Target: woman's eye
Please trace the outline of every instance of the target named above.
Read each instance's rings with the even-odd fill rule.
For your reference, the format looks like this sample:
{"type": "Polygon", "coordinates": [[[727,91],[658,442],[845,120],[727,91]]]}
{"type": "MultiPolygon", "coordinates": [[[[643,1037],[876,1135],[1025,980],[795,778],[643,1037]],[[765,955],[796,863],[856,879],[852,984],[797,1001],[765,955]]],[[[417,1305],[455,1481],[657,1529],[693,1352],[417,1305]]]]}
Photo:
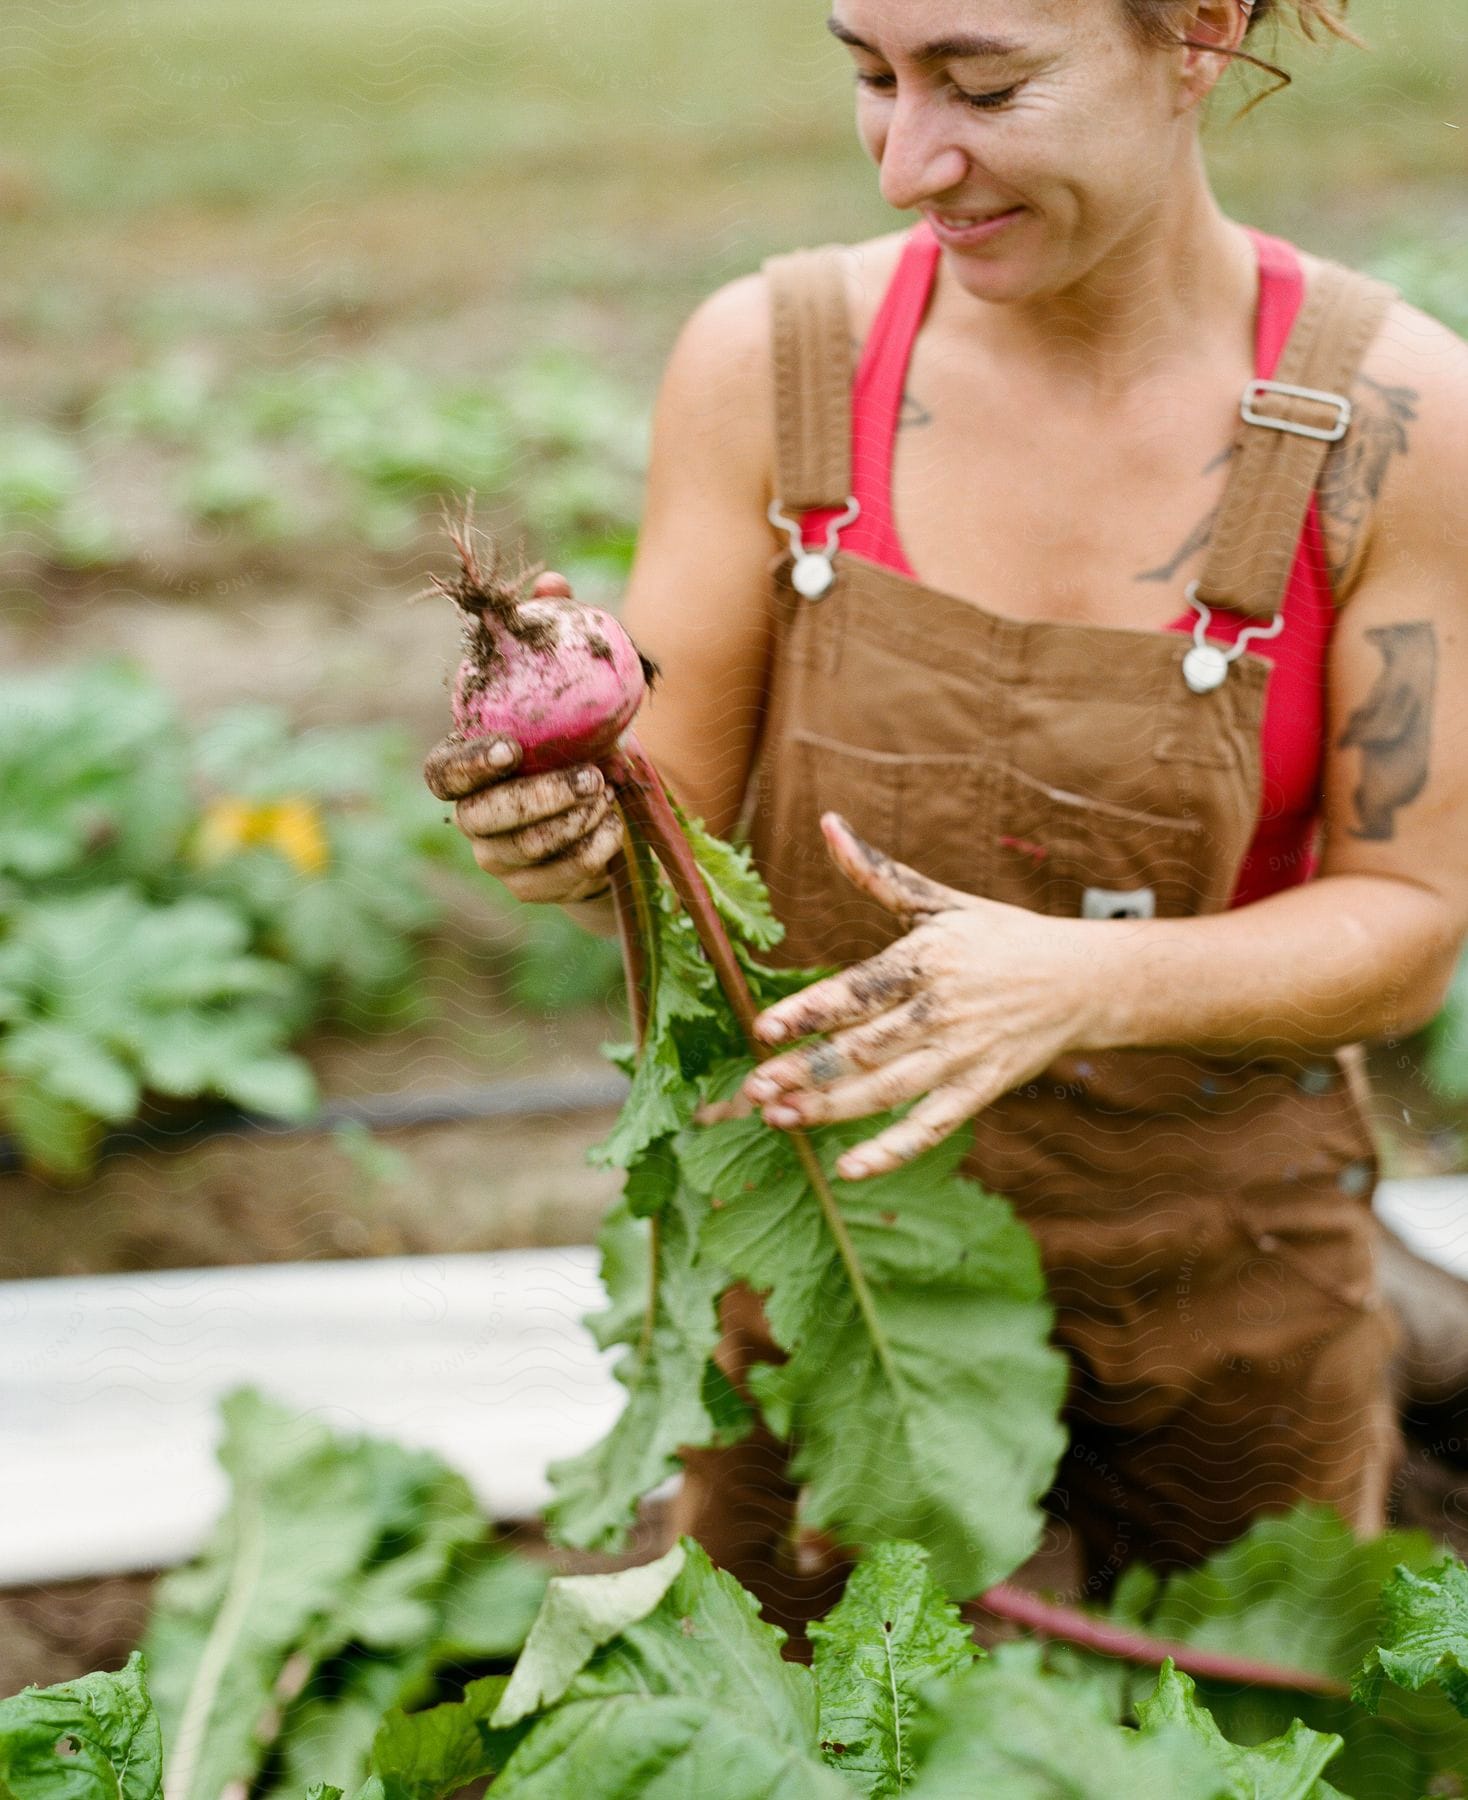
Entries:
{"type": "MultiPolygon", "coordinates": [[[[978,110],[993,110],[1004,106],[1019,90],[1021,84],[1015,84],[1004,89],[980,94],[972,94],[960,89],[955,91],[961,102],[978,110]]],[[[890,73],[880,74],[871,74],[858,71],[855,75],[856,84],[878,91],[887,91],[894,85],[894,78],[890,73]]]]}
{"type": "Polygon", "coordinates": [[[1019,90],[1019,83],[1004,89],[982,94],[971,94],[957,89],[960,99],[966,104],[980,110],[994,109],[1004,106],[1019,90]]]}

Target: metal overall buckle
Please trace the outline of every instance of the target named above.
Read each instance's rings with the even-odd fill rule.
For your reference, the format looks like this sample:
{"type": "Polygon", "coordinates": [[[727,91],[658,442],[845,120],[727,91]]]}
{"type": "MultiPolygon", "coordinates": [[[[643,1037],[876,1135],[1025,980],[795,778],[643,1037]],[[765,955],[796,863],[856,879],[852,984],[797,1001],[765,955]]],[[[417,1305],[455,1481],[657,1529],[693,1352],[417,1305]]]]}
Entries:
{"type": "Polygon", "coordinates": [[[1212,618],[1211,609],[1196,596],[1200,581],[1192,581],[1186,592],[1187,601],[1199,614],[1193,633],[1193,644],[1183,659],[1182,674],[1189,689],[1196,694],[1205,694],[1220,688],[1228,676],[1231,665],[1241,657],[1250,641],[1271,639],[1279,635],[1285,625],[1283,612],[1278,613],[1268,626],[1253,626],[1242,628],[1234,644],[1226,647],[1206,641],[1206,630],[1212,618]]]}
{"type": "Polygon", "coordinates": [[[1331,392],[1256,377],[1246,385],[1241,404],[1241,417],[1248,423],[1327,442],[1337,442],[1345,436],[1353,416],[1353,403],[1348,397],[1331,392]],[[1268,392],[1311,401],[1336,408],[1337,422],[1330,428],[1310,425],[1259,413],[1253,403],[1268,392]]]}
{"type": "Polygon", "coordinates": [[[847,499],[846,510],[829,523],[824,551],[813,551],[805,548],[802,523],[790,519],[783,513],[783,502],[777,497],[770,505],[767,516],[772,524],[785,531],[789,537],[794,561],[791,579],[795,590],[808,600],[817,601],[828,591],[834,580],[833,559],[839,547],[839,532],[858,517],[861,509],[855,497],[847,499]]]}

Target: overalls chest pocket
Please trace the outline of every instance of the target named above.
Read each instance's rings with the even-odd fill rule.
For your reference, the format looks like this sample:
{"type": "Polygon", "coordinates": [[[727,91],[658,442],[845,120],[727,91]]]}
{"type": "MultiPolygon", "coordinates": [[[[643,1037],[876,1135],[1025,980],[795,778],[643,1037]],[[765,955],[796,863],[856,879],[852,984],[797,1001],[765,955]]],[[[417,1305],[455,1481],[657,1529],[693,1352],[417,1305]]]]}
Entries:
{"type": "MultiPolygon", "coordinates": [[[[869,957],[899,935],[893,915],[848,884],[827,856],[818,824],[823,811],[839,811],[858,833],[889,854],[957,890],[1054,916],[1080,918],[1181,918],[1225,909],[1257,817],[1257,760],[1241,769],[1238,758],[1213,758],[1174,769],[1159,761],[1152,786],[1157,808],[1118,803],[1111,795],[1139,796],[1135,772],[1111,772],[1100,748],[1086,788],[1058,783],[1056,772],[1073,781],[1073,768],[1033,773],[1002,760],[1000,752],[886,751],[797,726],[787,737],[787,763],[771,825],[796,878],[789,900],[800,912],[800,935],[819,939],[822,958],[848,960],[869,957]]],[[[1194,749],[1207,740],[1189,733],[1194,749]]]]}
{"type": "Polygon", "coordinates": [[[1226,905],[1227,893],[1219,891],[1231,873],[1219,870],[1199,819],[1135,810],[1038,781],[1020,770],[1006,767],[998,772],[982,891],[990,898],[1053,916],[1116,919],[1190,916],[1226,905]]]}

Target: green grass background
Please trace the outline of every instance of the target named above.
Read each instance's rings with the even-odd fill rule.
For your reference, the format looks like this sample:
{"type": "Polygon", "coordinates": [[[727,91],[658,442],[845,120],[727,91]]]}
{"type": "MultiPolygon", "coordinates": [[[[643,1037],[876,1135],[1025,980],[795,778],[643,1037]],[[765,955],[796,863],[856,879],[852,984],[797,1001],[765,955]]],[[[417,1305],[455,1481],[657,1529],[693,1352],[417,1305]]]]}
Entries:
{"type": "MultiPolygon", "coordinates": [[[[778,248],[887,230],[896,225],[853,134],[848,54],[825,34],[820,0],[359,0],[16,0],[0,15],[0,219],[11,247],[0,276],[0,322],[21,345],[81,335],[83,364],[179,333],[254,334],[253,353],[302,352],[316,331],[350,322],[365,335],[403,316],[431,317],[486,298],[515,303],[540,333],[590,331],[554,309],[569,298],[616,309],[621,355],[647,380],[679,319],[702,293],[778,248]]],[[[1209,159],[1223,205],[1236,216],[1348,261],[1399,246],[1468,275],[1468,9],[1461,0],[1358,0],[1351,15],[1373,48],[1311,46],[1265,27],[1255,48],[1291,69],[1296,82],[1237,125],[1228,121],[1264,78],[1243,70],[1227,78],[1208,124],[1209,159]]]]}

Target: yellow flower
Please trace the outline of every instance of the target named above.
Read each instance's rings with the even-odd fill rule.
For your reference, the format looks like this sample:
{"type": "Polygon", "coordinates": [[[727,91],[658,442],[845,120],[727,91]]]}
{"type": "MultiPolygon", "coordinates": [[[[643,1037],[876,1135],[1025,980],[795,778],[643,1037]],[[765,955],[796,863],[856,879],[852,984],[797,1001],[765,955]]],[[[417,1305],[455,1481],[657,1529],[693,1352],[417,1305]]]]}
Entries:
{"type": "Polygon", "coordinates": [[[197,849],[200,860],[207,865],[216,864],[253,847],[275,850],[305,875],[320,875],[329,864],[329,846],[321,810],[309,800],[296,796],[275,803],[255,802],[227,795],[209,806],[200,824],[197,849]]]}

